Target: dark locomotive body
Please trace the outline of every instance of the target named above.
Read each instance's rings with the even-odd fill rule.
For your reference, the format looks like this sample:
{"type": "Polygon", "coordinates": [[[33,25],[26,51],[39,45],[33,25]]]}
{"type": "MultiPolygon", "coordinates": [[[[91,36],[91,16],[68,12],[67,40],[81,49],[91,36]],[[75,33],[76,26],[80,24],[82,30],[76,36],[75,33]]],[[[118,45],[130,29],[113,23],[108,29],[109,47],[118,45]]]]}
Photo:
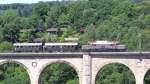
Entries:
{"type": "Polygon", "coordinates": [[[75,42],[71,42],[55,43],[14,43],[14,49],[13,47],[14,52],[77,52],[81,51],[86,52],[115,52],[126,51],[125,45],[121,45],[119,42],[113,41],[98,41],[94,42],[91,42],[86,45],[82,45],[82,49],[81,46],[79,43],[75,42]]]}

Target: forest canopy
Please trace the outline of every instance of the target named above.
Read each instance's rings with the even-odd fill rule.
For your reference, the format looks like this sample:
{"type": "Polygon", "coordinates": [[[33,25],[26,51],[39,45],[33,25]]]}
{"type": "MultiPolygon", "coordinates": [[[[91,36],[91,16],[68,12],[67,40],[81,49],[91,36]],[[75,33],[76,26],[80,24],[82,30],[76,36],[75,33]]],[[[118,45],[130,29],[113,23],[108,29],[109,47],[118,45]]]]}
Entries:
{"type": "Polygon", "coordinates": [[[84,44],[89,41],[100,40],[115,40],[119,41],[127,46],[128,50],[149,50],[150,46],[149,41],[150,43],[150,1],[148,0],[93,0],[89,0],[87,1],[72,1],[50,2],[40,2],[36,4],[12,4],[0,5],[0,45],[7,44],[5,43],[9,44],[2,47],[0,47],[1,52],[5,51],[10,50],[12,46],[11,47],[12,43],[19,42],[32,42],[37,38],[43,39],[48,42],[53,40],[62,42],[64,38],[70,36],[74,37],[78,37],[80,38],[79,43],[84,44]],[[47,35],[47,34],[46,30],[49,28],[67,28],[67,32],[66,30],[62,35],[54,36],[47,35]],[[86,33],[80,33],[80,29],[84,29],[86,33]]]}
{"type": "MultiPolygon", "coordinates": [[[[40,2],[36,4],[12,4],[0,5],[0,52],[7,52],[11,50],[13,43],[20,42],[34,42],[35,39],[39,38],[47,42],[54,41],[63,42],[65,37],[70,37],[68,36],[76,37],[80,38],[79,43],[84,44],[89,41],[102,40],[111,40],[109,41],[115,40],[119,41],[127,46],[128,50],[136,51],[137,50],[142,50],[146,51],[150,50],[150,1],[148,0],[90,0],[82,1],[84,0],[74,1],[64,1],[64,0],[60,2],[40,2]],[[64,28],[68,29],[62,34],[59,34],[55,36],[48,35],[46,30],[49,28],[64,28]],[[81,29],[84,30],[84,33],[80,33],[81,29]]],[[[50,83],[55,84],[79,84],[79,79],[75,70],[67,65],[61,64],[53,64],[46,67],[46,68],[41,75],[42,76],[39,82],[42,84],[46,84],[50,83]]],[[[109,65],[100,70],[97,76],[96,80],[96,84],[135,84],[135,79],[129,69],[123,65],[116,65],[112,64],[114,65],[109,65]]],[[[30,80],[25,70],[20,65],[8,63],[0,66],[0,84],[10,84],[10,81],[16,84],[29,84],[30,80]]],[[[150,84],[150,69],[146,75],[144,79],[146,84],[150,84]]]]}

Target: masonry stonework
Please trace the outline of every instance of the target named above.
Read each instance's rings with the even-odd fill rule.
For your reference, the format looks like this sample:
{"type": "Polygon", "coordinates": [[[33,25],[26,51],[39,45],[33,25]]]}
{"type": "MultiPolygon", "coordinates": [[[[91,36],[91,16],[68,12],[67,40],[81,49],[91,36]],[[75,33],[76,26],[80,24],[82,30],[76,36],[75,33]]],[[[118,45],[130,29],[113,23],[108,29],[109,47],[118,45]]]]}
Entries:
{"type": "Polygon", "coordinates": [[[132,72],[135,77],[136,84],[144,84],[144,77],[147,71],[149,70],[150,66],[150,52],[96,52],[81,53],[77,52],[75,53],[70,52],[66,53],[1,53],[0,56],[0,63],[1,65],[5,63],[12,62],[14,62],[22,65],[26,70],[30,78],[31,84],[38,84],[40,79],[40,75],[45,68],[49,65],[53,63],[65,63],[69,65],[76,70],[76,71],[78,75],[80,84],[95,84],[96,78],[96,76],[99,71],[104,66],[108,64],[117,63],[122,64],[128,67],[132,72]]]}

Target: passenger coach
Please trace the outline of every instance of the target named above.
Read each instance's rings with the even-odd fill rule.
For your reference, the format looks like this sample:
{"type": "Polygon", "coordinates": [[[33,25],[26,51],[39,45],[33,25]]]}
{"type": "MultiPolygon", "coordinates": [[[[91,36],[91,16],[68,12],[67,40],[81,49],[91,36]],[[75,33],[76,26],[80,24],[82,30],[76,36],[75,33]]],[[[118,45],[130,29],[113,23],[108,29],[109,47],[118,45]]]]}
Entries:
{"type": "Polygon", "coordinates": [[[38,52],[42,51],[42,43],[14,43],[13,46],[14,47],[13,50],[15,52],[38,52]]]}
{"type": "Polygon", "coordinates": [[[44,51],[53,52],[62,52],[60,51],[64,52],[71,51],[71,52],[75,51],[79,51],[79,48],[78,43],[74,42],[66,42],[64,43],[45,43],[44,47],[44,51]]]}

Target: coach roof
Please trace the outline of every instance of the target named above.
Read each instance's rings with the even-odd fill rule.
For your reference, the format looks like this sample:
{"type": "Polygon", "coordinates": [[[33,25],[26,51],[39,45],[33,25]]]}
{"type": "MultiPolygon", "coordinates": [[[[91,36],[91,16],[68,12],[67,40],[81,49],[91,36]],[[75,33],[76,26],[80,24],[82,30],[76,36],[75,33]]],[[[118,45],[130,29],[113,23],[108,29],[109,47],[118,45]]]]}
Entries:
{"type": "Polygon", "coordinates": [[[71,45],[78,45],[78,43],[74,42],[68,42],[64,43],[45,43],[45,46],[53,46],[57,45],[56,46],[64,45],[68,46],[67,45],[73,46],[71,45]]]}
{"type": "Polygon", "coordinates": [[[12,45],[17,46],[41,46],[43,44],[41,43],[15,43],[12,45]]]}

